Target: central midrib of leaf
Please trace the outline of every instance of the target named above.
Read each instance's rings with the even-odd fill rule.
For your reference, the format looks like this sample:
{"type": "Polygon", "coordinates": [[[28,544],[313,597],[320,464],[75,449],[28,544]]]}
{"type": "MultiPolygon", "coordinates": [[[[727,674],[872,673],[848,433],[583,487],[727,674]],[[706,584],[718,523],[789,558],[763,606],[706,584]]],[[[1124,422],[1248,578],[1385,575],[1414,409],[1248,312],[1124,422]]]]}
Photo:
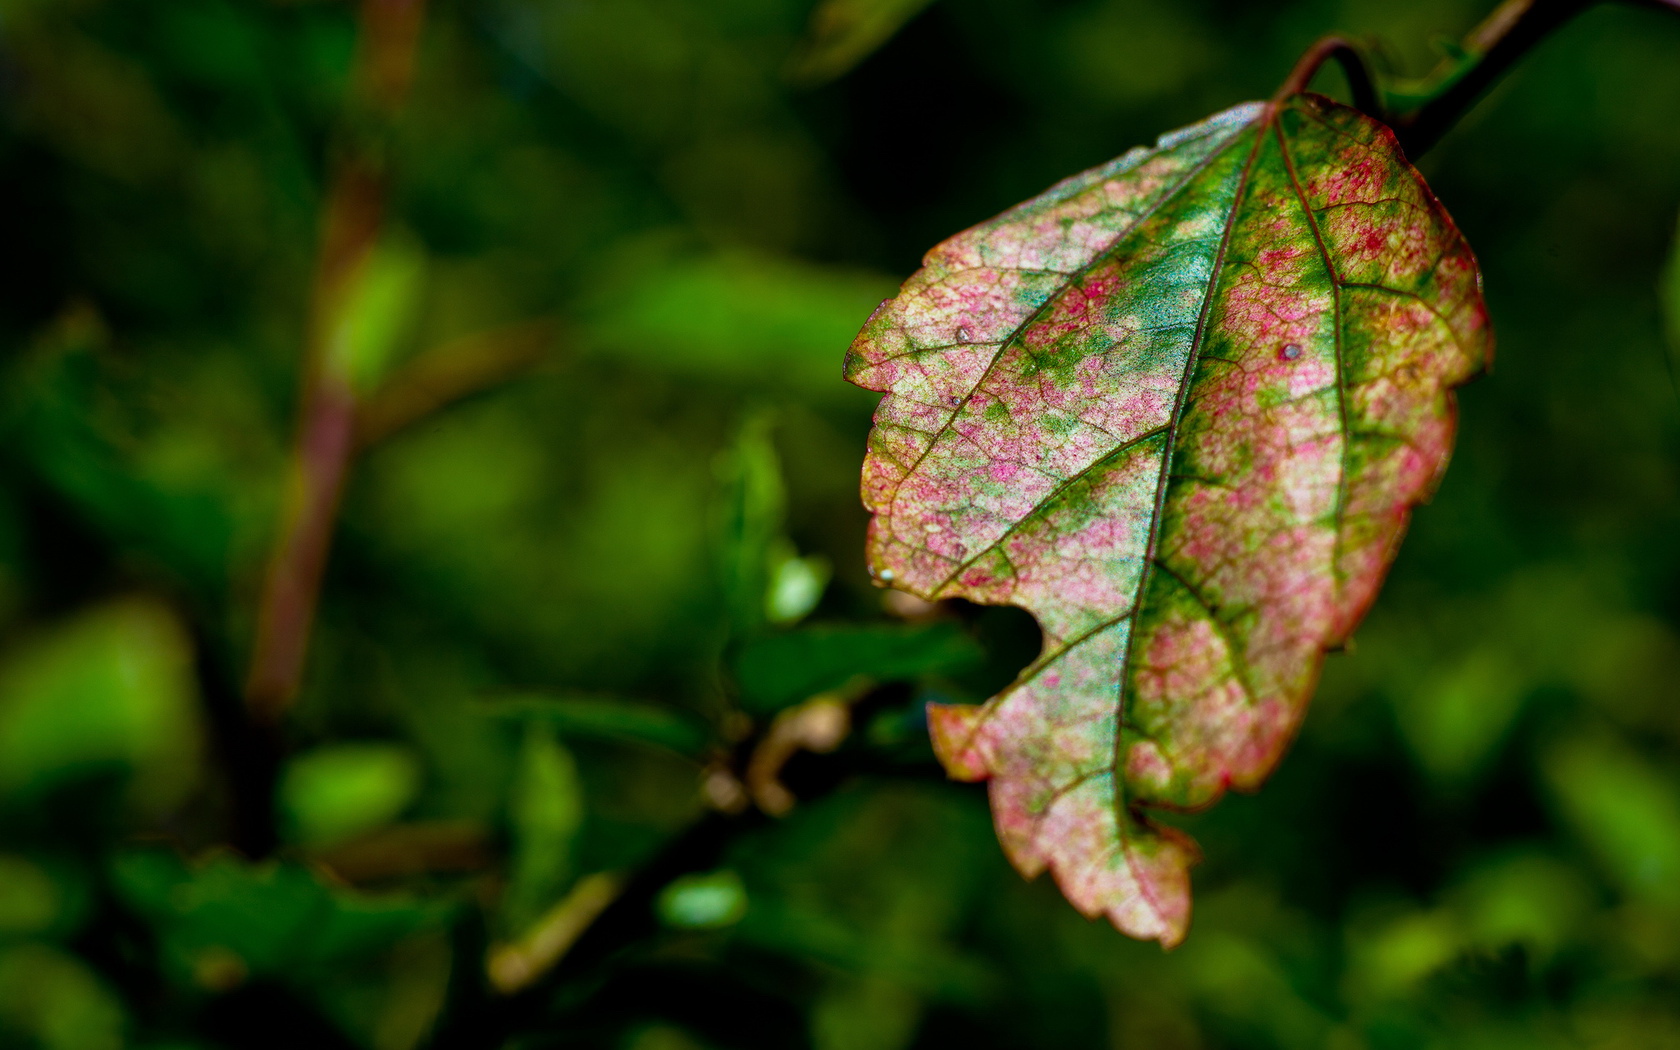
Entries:
{"type": "MultiPolygon", "coordinates": [[[[1132,602],[1126,616],[1133,618],[1133,629],[1128,632],[1123,658],[1116,679],[1113,767],[1113,804],[1118,843],[1130,863],[1134,863],[1127,802],[1120,772],[1124,767],[1126,695],[1137,643],[1136,620],[1155,569],[1162,521],[1177,440],[1191,384],[1205,344],[1208,324],[1235,226],[1264,138],[1264,127],[1276,124],[1278,105],[1269,104],[1260,118],[1248,156],[1242,167],[1223,226],[1204,290],[1198,318],[1167,425],[1153,508],[1148,523],[1147,544],[1132,602]]],[[[1157,914],[1163,909],[1145,883],[1139,888],[1157,914]]],[[[1239,135],[1218,152],[1222,154],[1243,140],[1239,135]]],[[[1184,186],[1174,189],[1173,196],[1183,192],[1184,186]]]]}

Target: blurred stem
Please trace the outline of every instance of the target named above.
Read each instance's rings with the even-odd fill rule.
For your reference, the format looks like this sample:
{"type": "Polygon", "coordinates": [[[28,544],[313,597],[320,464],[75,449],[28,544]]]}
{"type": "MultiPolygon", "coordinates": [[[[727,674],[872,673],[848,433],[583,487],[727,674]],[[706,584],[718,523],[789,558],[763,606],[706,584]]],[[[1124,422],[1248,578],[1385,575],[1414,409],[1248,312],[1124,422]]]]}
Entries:
{"type": "Polygon", "coordinates": [[[358,449],[376,444],[451,403],[506,381],[542,362],[556,342],[560,328],[553,319],[539,318],[456,338],[423,353],[381,383],[380,389],[363,401],[357,413],[355,441],[358,449]]]}
{"type": "MultiPolygon", "coordinates": [[[[1435,70],[1420,81],[1379,92],[1357,47],[1342,37],[1328,37],[1314,44],[1302,57],[1276,93],[1278,99],[1306,90],[1314,76],[1328,60],[1335,59],[1347,77],[1354,107],[1390,125],[1408,158],[1415,160],[1434,146],[1508,69],[1550,35],[1581,12],[1610,0],[1506,0],[1467,36],[1435,70]]],[[[1680,13],[1680,0],[1615,0],[1637,6],[1680,13]]]]}
{"type": "MultiPolygon", "coordinates": [[[[1611,0],[1506,0],[1459,44],[1458,53],[1446,60],[1418,85],[1390,94],[1390,102],[1401,100],[1411,103],[1409,110],[1388,120],[1408,157],[1415,159],[1434,146],[1469,110],[1499,77],[1552,33],[1585,10],[1611,0]]],[[[1680,13],[1680,0],[1616,0],[1636,6],[1680,13]]]]}
{"type": "Polygon", "coordinates": [[[348,117],[349,126],[327,194],[306,338],[304,375],[298,430],[288,467],[278,534],[259,601],[255,641],[244,697],[253,721],[270,728],[276,726],[298,691],[341,496],[355,442],[356,393],[342,355],[333,353],[356,282],[378,242],[383,223],[389,180],[385,143],[409,93],[424,10],[423,0],[363,0],[359,13],[358,50],[348,117]]]}
{"type": "Polygon", "coordinates": [[[1601,0],[1506,0],[1460,43],[1460,54],[1444,62],[1416,92],[1423,100],[1409,112],[1390,121],[1407,156],[1415,160],[1434,145],[1514,63],[1569,20],[1601,0]]]}

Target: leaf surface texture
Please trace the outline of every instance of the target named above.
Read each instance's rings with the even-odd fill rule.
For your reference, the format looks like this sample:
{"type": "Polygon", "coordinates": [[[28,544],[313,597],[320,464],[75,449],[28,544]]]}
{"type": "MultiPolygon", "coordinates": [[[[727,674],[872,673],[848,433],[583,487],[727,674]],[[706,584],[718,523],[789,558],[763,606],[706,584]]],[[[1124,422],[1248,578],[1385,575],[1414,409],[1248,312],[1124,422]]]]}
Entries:
{"type": "Polygon", "coordinates": [[[1034,614],[1045,636],[1041,656],[986,705],[930,707],[934,746],[953,777],[988,781],[997,831],[1013,863],[1029,877],[1049,868],[1072,904],[1134,936],[1176,945],[1188,928],[1193,842],[1146,811],[1206,807],[1228,787],[1255,789],[1275,765],[1300,722],[1326,650],[1344,642],[1372,601],[1414,505],[1427,497],[1446,462],[1456,422],[1452,389],[1484,368],[1492,348],[1475,260],[1463,238],[1383,125],[1318,95],[1298,95],[1280,102],[1243,104],[1080,175],[935,247],[896,297],[879,307],[851,348],[845,374],[856,384],[882,393],[864,469],[871,569],[882,582],[924,597],[1019,605],[1034,614]]]}

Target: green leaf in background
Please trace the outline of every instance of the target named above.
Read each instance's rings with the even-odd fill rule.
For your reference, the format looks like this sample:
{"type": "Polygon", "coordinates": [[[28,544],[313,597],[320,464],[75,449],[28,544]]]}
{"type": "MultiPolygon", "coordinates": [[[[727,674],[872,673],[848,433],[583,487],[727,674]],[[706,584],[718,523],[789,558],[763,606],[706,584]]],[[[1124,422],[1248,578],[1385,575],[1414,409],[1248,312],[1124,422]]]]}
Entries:
{"type": "Polygon", "coordinates": [[[256,866],[224,853],[191,865],[173,853],[153,850],[120,853],[111,864],[111,881],[122,902],[152,929],[164,973],[178,986],[203,992],[224,993],[256,979],[281,982],[336,1022],[359,1043],[392,1050],[410,1050],[434,1021],[446,990],[451,960],[443,933],[456,907],[450,903],[421,901],[400,895],[374,896],[341,888],[299,864],[271,861],[256,866]]]}
{"type": "Polygon", "coordinates": [[[797,82],[813,85],[839,78],[885,43],[907,23],[929,5],[933,0],[821,0],[811,15],[808,34],[790,64],[789,74],[797,82]]]}
{"type": "Polygon", "coordinates": [[[772,439],[774,420],[768,412],[754,412],[745,419],[731,447],[719,457],[716,472],[721,483],[719,538],[722,587],[736,632],[750,634],[767,623],[783,627],[801,620],[817,606],[832,574],[828,560],[820,555],[802,557],[785,533],[787,495],[780,460],[772,439]]]}
{"type": "Polygon", "coordinates": [[[728,926],[740,921],[749,906],[746,892],[739,875],[726,869],[718,871],[685,876],[675,880],[661,892],[656,902],[656,908],[662,920],[671,926],[683,929],[714,929],[728,926]]]}
{"type": "Polygon", "coordinates": [[[27,398],[6,400],[3,419],[17,455],[33,473],[95,529],[210,593],[222,588],[234,554],[243,540],[244,512],[265,510],[249,494],[223,435],[193,425],[204,421],[172,419],[168,427],[143,428],[135,422],[146,392],[112,380],[115,357],[105,321],[93,308],[74,304],[41,332],[30,352],[17,361],[14,382],[31,392],[27,398]]]}
{"type": "Polygon", "coordinates": [[[868,402],[836,381],[834,346],[845,344],[874,307],[893,291],[895,282],[887,276],[776,256],[736,251],[655,262],[640,259],[617,283],[609,283],[588,315],[588,334],[608,353],[652,367],[713,382],[728,381],[775,392],[797,391],[803,397],[850,405],[868,402]]]}
{"type": "Polygon", "coordinates": [[[710,1050],[707,1045],[697,1040],[682,1029],[663,1024],[653,1024],[642,1028],[633,1034],[624,1045],[626,1050],[710,1050]]]}
{"type": "Polygon", "coordinates": [[[908,1037],[930,1002],[954,1004],[974,1001],[988,993],[994,976],[984,964],[958,947],[958,929],[965,907],[979,887],[986,860],[971,832],[985,827],[984,811],[963,805],[960,797],[943,786],[884,784],[846,792],[801,809],[800,814],[743,843],[736,856],[751,904],[730,936],[764,950],[821,963],[824,1004],[809,1019],[814,1043],[835,1048],[864,1047],[877,1037],[893,1044],[908,1037]]]}
{"type": "Polygon", "coordinates": [[[508,885],[502,912],[507,929],[515,934],[529,925],[563,892],[574,874],[574,845],[585,816],[584,800],[575,762],[549,723],[535,718],[526,723],[509,805],[509,816],[512,845],[508,885]]]}
{"type": "Polygon", "coordinates": [[[0,800],[14,806],[37,801],[56,789],[91,778],[116,776],[131,807],[143,815],[160,816],[182,801],[198,780],[202,739],[190,644],[170,610],[150,601],[135,599],[96,608],[14,645],[0,664],[0,800]]]}
{"type": "Polygon", "coordinates": [[[1668,349],[1667,360],[1677,399],[1680,399],[1680,225],[1677,225],[1675,241],[1667,263],[1662,273],[1659,289],[1659,304],[1664,318],[1668,349]]]}
{"type": "Polygon", "coordinates": [[[786,542],[784,534],[786,494],[779,460],[772,439],[773,420],[767,413],[754,413],[744,421],[731,447],[719,459],[717,471],[722,488],[720,532],[720,554],[723,594],[737,631],[750,632],[763,624],[778,550],[786,542]]]}
{"type": "Polygon", "coordinates": [[[449,914],[450,905],[362,894],[332,885],[298,863],[270,862],[254,865],[223,853],[194,866],[164,851],[139,851],[120,854],[112,864],[112,880],[121,899],[155,929],[167,969],[180,983],[222,991],[254,976],[290,979],[302,986],[327,977],[335,967],[348,966],[385,951],[414,934],[437,927],[449,914]]]}
{"type": "Polygon", "coordinates": [[[1680,910],[1680,778],[1671,770],[1655,767],[1640,755],[1607,735],[1582,734],[1558,743],[1544,758],[1544,773],[1563,817],[1625,893],[1670,910],[1680,910]]]}
{"type": "Polygon", "coordinates": [[[1418,686],[1395,698],[1396,720],[1411,747],[1429,773],[1443,784],[1460,787],[1485,768],[1521,707],[1524,689],[1528,684],[1522,670],[1504,653],[1491,647],[1477,650],[1453,665],[1433,668],[1418,686]]]}
{"type": "Polygon", "coordinates": [[[822,625],[751,639],[736,656],[735,670],[743,706],[754,713],[769,714],[860,678],[885,682],[935,674],[955,674],[978,665],[983,655],[977,643],[955,623],[936,623],[925,625],[822,625]]]}
{"type": "Polygon", "coordinates": [[[25,858],[12,855],[0,855],[0,937],[6,937],[44,932],[53,924],[61,909],[60,899],[62,895],[59,885],[47,871],[25,858]]]}
{"type": "Polygon", "coordinates": [[[764,615],[770,623],[780,626],[796,623],[815,609],[832,575],[830,563],[822,556],[799,557],[787,543],[780,551],[772,549],[772,565],[764,602],[764,615]]]}
{"type": "Polygon", "coordinates": [[[410,236],[385,237],[364,262],[360,271],[349,281],[343,300],[324,334],[326,366],[344,378],[358,395],[371,392],[385,375],[402,340],[417,319],[426,273],[426,257],[422,246],[410,236]]]}
{"type": "Polygon", "coordinates": [[[0,854],[0,940],[26,936],[62,936],[73,931],[85,915],[89,901],[88,880],[78,867],[62,862],[46,862],[16,854],[0,854]]]}
{"type": "Polygon", "coordinates": [[[422,770],[413,750],[403,745],[386,743],[345,743],[326,746],[298,755],[287,764],[278,787],[281,811],[292,840],[309,848],[320,848],[391,822],[411,804],[422,786],[422,770]]]}
{"type": "Polygon", "coordinates": [[[1506,957],[1517,947],[1533,965],[1543,965],[1580,932],[1580,925],[1592,908],[1593,889],[1582,872],[1554,857],[1528,848],[1482,858],[1468,866],[1464,878],[1446,893],[1435,907],[1419,907],[1395,898],[1357,905],[1348,923],[1349,966],[1346,980],[1348,997],[1363,1010],[1376,1013],[1417,996],[1427,981],[1455,967],[1506,957]]]}
{"type": "Polygon", "coordinates": [[[1510,945],[1522,945],[1535,959],[1549,959],[1579,934],[1581,925],[1593,908],[1593,888],[1583,872],[1546,853],[1525,849],[1489,858],[1470,869],[1463,881],[1447,895],[1459,926],[1470,942],[1486,952],[1496,952],[1510,945]]]}
{"type": "Polygon", "coordinates": [[[1350,998],[1362,1005],[1398,998],[1414,991],[1417,985],[1443,968],[1459,955],[1465,945],[1455,917],[1445,911],[1404,909],[1397,914],[1374,917],[1366,923],[1350,922],[1351,954],[1348,979],[1350,998]]]}
{"type": "Polygon", "coordinates": [[[75,956],[43,944],[26,944],[0,948],[0,1045],[36,1048],[40,1050],[120,1050],[125,1044],[126,1021],[120,1001],[94,971],[75,956]]]}
{"type": "Polygon", "coordinates": [[[514,694],[486,702],[482,705],[486,712],[497,716],[547,723],[564,734],[660,747],[688,757],[701,757],[711,738],[706,726],[697,719],[667,707],[600,697],[514,694]]]}
{"type": "Polygon", "coordinates": [[[923,1004],[915,991],[898,981],[875,975],[860,977],[842,975],[830,979],[818,997],[812,1013],[812,1045],[815,1050],[899,1050],[913,1042],[923,1012],[923,1004]]]}

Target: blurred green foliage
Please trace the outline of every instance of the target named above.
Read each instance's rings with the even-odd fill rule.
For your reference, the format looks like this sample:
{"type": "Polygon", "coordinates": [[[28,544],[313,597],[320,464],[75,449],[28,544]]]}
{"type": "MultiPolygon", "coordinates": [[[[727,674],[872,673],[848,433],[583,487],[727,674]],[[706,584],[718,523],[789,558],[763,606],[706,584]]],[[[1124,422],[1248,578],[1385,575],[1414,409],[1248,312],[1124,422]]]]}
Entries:
{"type": "Polygon", "coordinates": [[[1490,5],[1477,2],[1154,0],[463,0],[426,9],[411,96],[392,128],[372,129],[353,99],[365,37],[359,8],[336,0],[11,0],[0,6],[0,153],[12,273],[0,298],[0,1045],[75,1050],[249,1047],[931,1050],[942,1046],[1174,1048],[1649,1047],[1680,1045],[1680,408],[1664,355],[1680,361],[1680,264],[1669,263],[1680,184],[1680,20],[1620,7],[1595,9],[1532,55],[1423,164],[1482,259],[1501,350],[1496,374],[1463,392],[1460,450],[1354,646],[1332,659],[1300,740],[1266,791],[1181,820],[1206,848],[1190,940],[1167,956],[1079,918],[1047,883],[1023,883],[1000,859],[980,787],[945,784],[927,751],[922,704],[983,699],[1034,656],[1038,638],[1022,614],[885,600],[864,574],[857,472],[872,399],[837,378],[846,343],[935,241],[1162,131],[1271,90],[1311,39],[1335,28],[1373,41],[1392,75],[1417,76],[1490,5]],[[269,744],[240,703],[264,565],[284,511],[325,204],[337,169],[359,149],[390,177],[375,244],[325,345],[369,412],[345,493],[300,697],[269,744]],[[735,760],[768,734],[811,745],[815,695],[853,705],[838,752],[755,773],[735,760]],[[756,775],[780,777],[802,801],[775,821],[751,812],[756,775]],[[511,959],[524,989],[505,995],[486,975],[489,958],[511,959]]]}

